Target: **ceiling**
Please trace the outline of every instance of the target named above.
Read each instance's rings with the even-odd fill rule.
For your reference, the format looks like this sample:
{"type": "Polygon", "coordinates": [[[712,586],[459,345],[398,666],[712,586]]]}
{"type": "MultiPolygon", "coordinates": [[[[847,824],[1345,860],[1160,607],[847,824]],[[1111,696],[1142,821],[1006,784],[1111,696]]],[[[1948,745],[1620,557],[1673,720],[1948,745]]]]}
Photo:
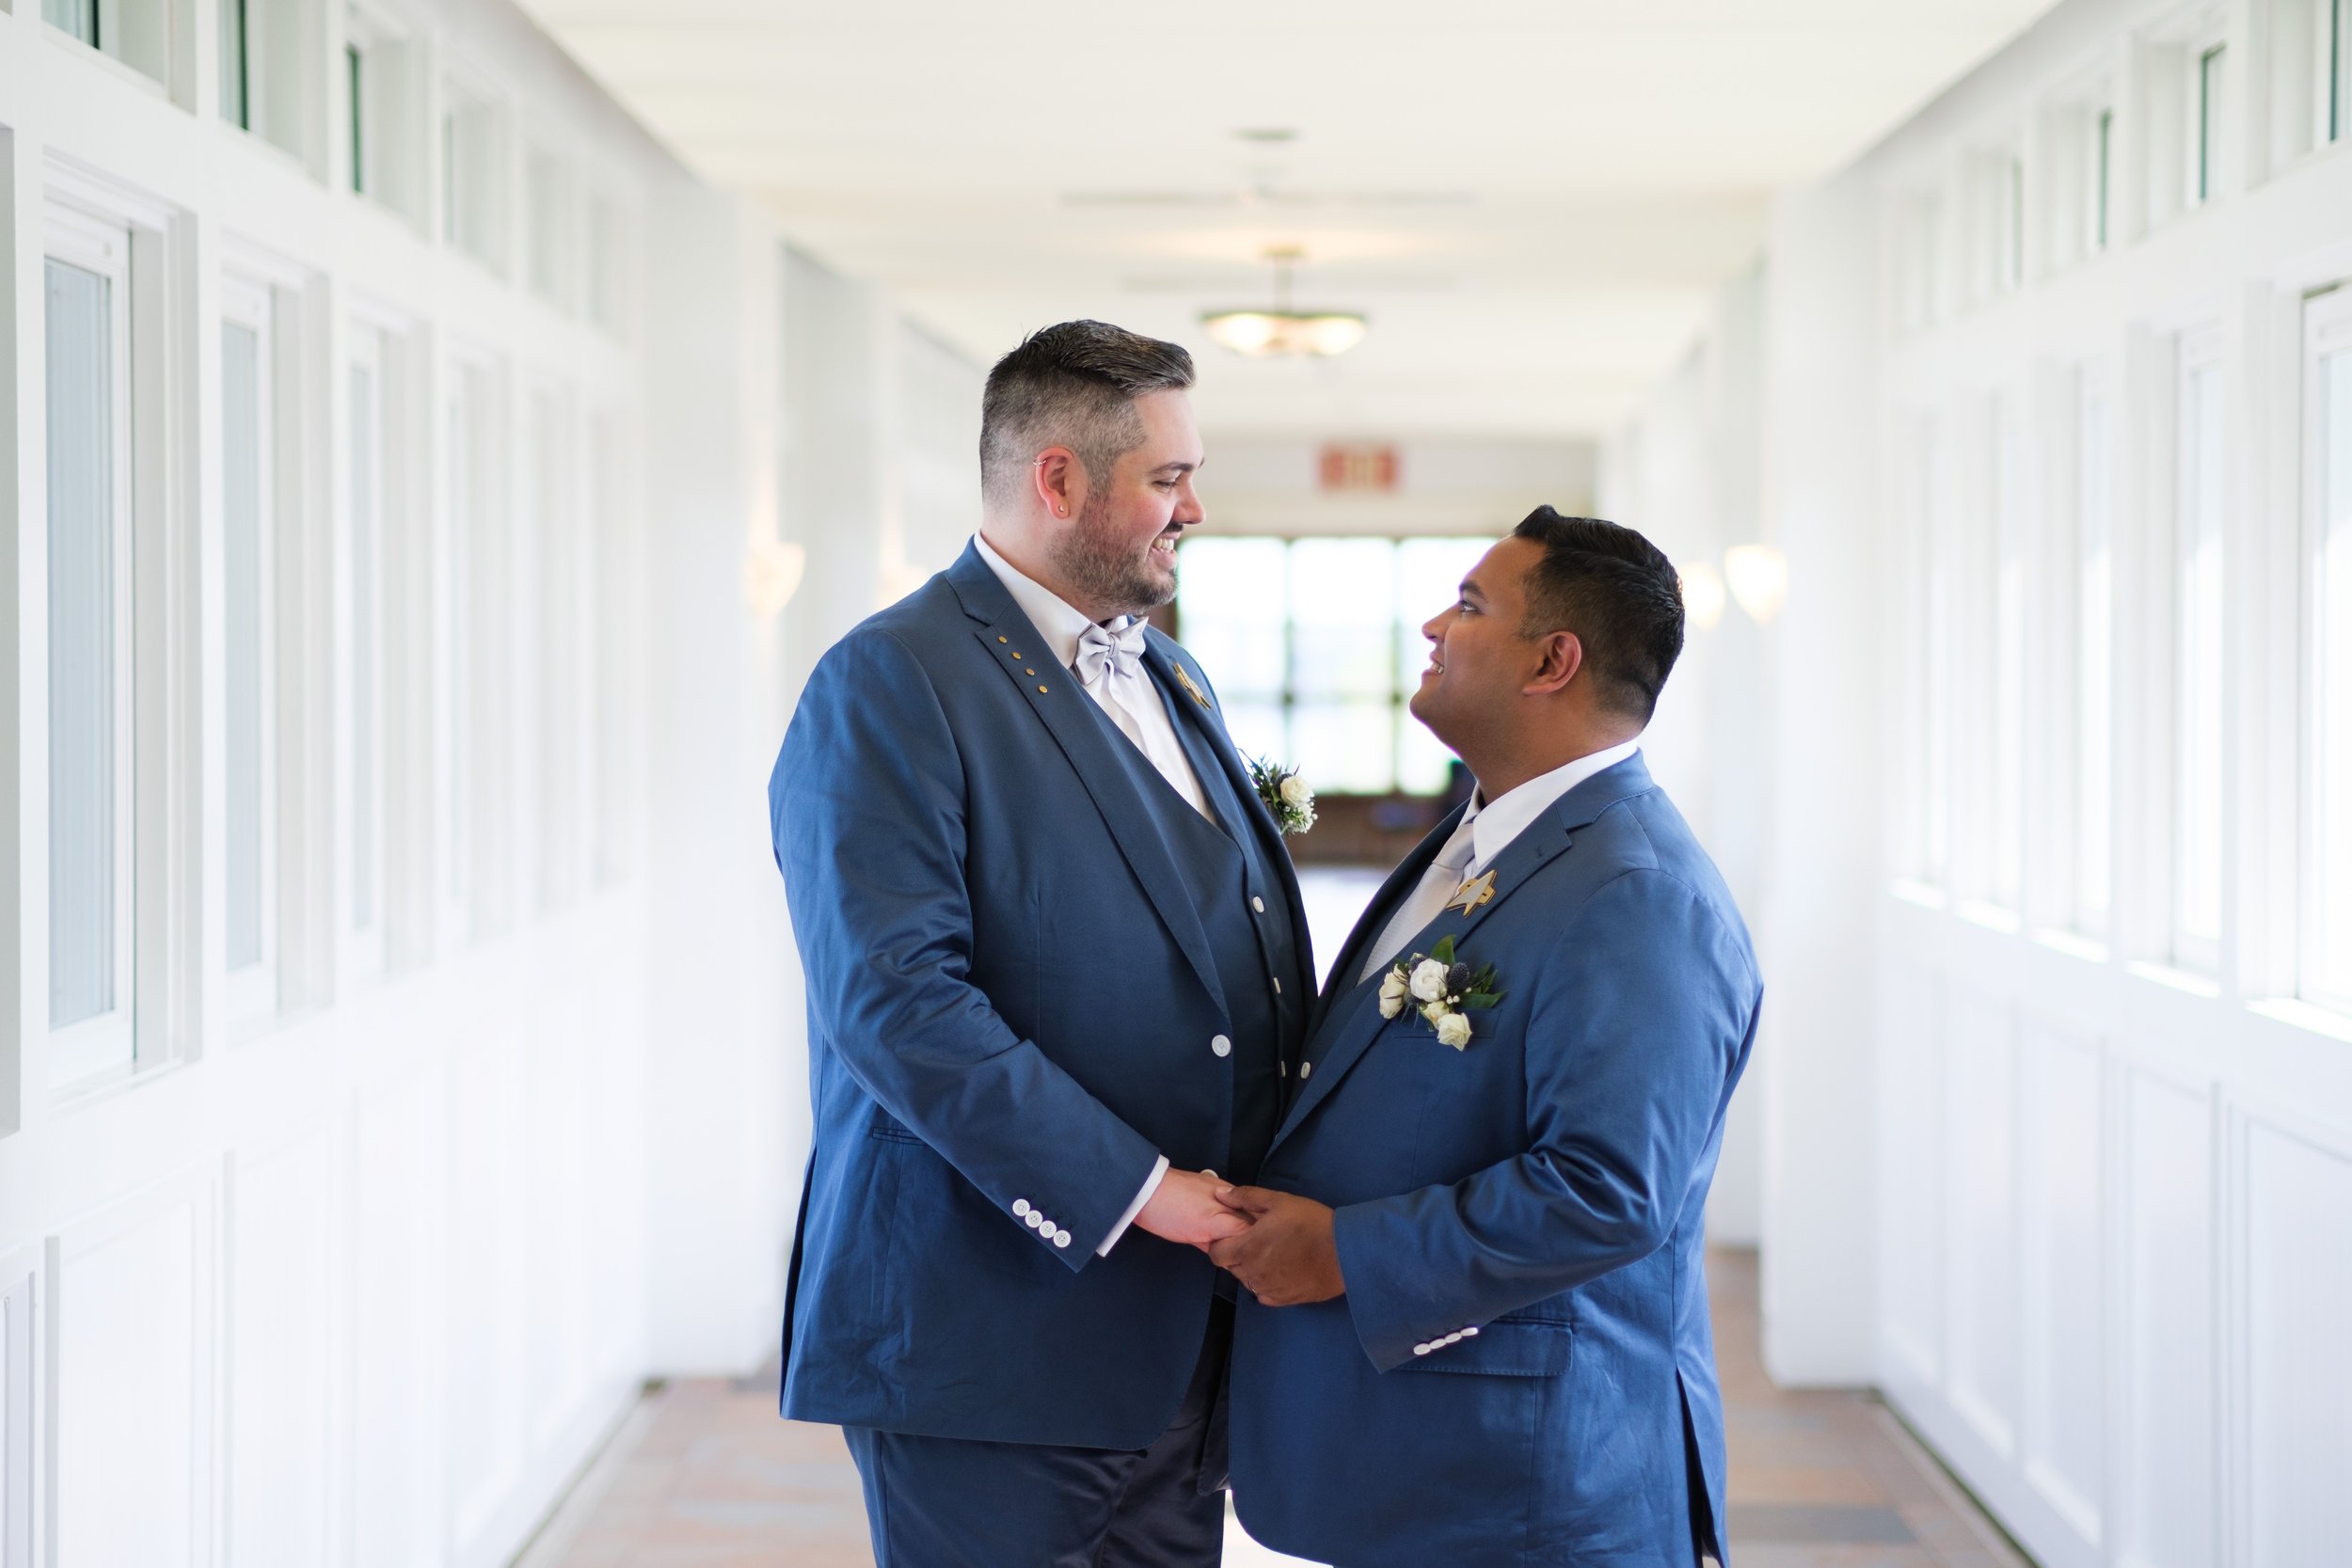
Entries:
{"type": "Polygon", "coordinates": [[[1714,285],[1756,257],[1774,189],[1830,172],[2044,10],[2049,0],[1198,0],[1182,9],[1102,0],[521,0],[558,40],[705,179],[768,201],[793,241],[844,272],[882,282],[905,312],[984,365],[1036,325],[1089,314],[1184,341],[1201,360],[1200,420],[1212,433],[1324,436],[1604,434],[1688,351],[1714,285]],[[1243,361],[1208,342],[1198,323],[1203,309],[1270,303],[1274,246],[1297,246],[1296,304],[1367,311],[1372,334],[1355,352],[1327,362],[1243,361]]]}

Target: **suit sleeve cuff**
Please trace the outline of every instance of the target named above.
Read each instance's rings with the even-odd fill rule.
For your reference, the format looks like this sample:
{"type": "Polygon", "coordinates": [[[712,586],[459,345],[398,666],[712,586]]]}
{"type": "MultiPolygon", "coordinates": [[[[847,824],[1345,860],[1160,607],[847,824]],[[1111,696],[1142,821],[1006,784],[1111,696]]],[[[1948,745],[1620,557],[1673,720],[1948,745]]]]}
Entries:
{"type": "Polygon", "coordinates": [[[1153,1169],[1131,1203],[1095,1251],[1098,1257],[1106,1257],[1131,1226],[1158,1189],[1171,1164],[1164,1154],[1157,1159],[1153,1169]]]}

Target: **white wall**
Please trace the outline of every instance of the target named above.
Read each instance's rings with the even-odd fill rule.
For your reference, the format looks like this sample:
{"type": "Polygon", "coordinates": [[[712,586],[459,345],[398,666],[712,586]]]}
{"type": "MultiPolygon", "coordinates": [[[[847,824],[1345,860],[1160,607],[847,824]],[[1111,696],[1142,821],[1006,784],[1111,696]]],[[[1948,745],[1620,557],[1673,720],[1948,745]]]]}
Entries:
{"type": "Polygon", "coordinates": [[[782,648],[795,615],[755,616],[744,598],[749,547],[777,535],[780,251],[766,220],[697,186],[511,8],[468,0],[368,6],[392,119],[376,127],[390,207],[350,194],[342,4],[256,3],[300,60],[288,152],[218,121],[213,0],[166,0],[176,43],[157,84],[53,32],[24,0],[0,18],[0,1565],[145,1568],[216,1562],[503,1563],[653,1371],[747,1369],[771,1354],[803,1142],[791,952],[767,843],[763,785],[787,702],[782,648]],[[133,1070],[60,1085],[49,1029],[44,276],[48,199],[71,184],[154,226],[140,293],[137,445],[168,482],[154,492],[167,615],[139,623],[170,752],[136,765],[166,828],[139,845],[141,958],[160,1001],[140,1015],[133,1070]],[[292,381],[283,440],[282,1006],[259,1019],[233,1015],[222,966],[221,277],[235,269],[278,280],[292,381]],[[361,317],[386,323],[397,363],[389,488],[389,942],[380,973],[340,929],[353,859],[336,585],[346,573],[347,362],[361,317]],[[488,401],[469,431],[489,463],[462,541],[483,588],[456,694],[437,683],[459,616],[436,573],[454,510],[450,407],[463,362],[484,367],[488,401]],[[503,238],[486,265],[442,242],[438,109],[453,80],[478,101],[495,135],[480,213],[503,238]],[[452,727],[465,737],[472,893],[444,900],[435,879],[458,808],[433,784],[452,727]],[[557,160],[552,288],[521,242],[532,147],[557,160]],[[522,439],[533,405],[556,411],[543,472],[522,439]],[[562,585],[546,563],[584,548],[594,578],[562,585]]]}
{"type": "MultiPolygon", "coordinates": [[[[2352,1022],[2297,996],[2298,890],[2315,852],[2296,793],[2311,759],[2300,629],[2312,582],[2304,498],[2304,303],[2352,277],[2352,143],[2310,149],[2312,8],[2276,0],[2183,9],[2121,0],[2070,0],[1845,173],[1779,204],[1767,264],[1759,531],[1790,561],[1788,606],[1762,641],[1770,737],[1718,719],[1709,744],[1760,753],[1769,805],[1756,918],[1769,993],[1757,1067],[1766,1128],[1762,1220],[1767,1365],[1785,1382],[1877,1382],[2040,1560],[2057,1565],[2304,1567],[2342,1557],[2333,1504],[2352,1460],[2352,1365],[2334,1328],[2351,1316],[2352,1022]],[[2223,371],[2223,631],[2221,768],[2222,938],[2209,954],[2172,939],[2176,527],[2178,351],[2209,342],[2223,371]],[[2077,720],[2078,375],[2108,385],[2115,408],[2116,711],[2111,734],[2077,720]],[[2076,761],[2087,735],[2112,747],[2110,919],[2093,926],[2074,910],[2076,761]],[[2183,199],[2184,61],[2225,47],[2211,199],[2183,199]],[[2102,106],[2113,110],[2111,243],[2084,255],[2085,133],[2102,106]],[[2015,621],[1999,622],[2002,515],[2015,516],[2015,621]],[[2000,405],[2018,434],[2006,502],[1993,431],[2000,405]]],[[[1661,444],[1692,451],[1716,473],[1737,467],[1684,389],[1670,386],[1617,444],[1612,489],[1661,444]]]]}

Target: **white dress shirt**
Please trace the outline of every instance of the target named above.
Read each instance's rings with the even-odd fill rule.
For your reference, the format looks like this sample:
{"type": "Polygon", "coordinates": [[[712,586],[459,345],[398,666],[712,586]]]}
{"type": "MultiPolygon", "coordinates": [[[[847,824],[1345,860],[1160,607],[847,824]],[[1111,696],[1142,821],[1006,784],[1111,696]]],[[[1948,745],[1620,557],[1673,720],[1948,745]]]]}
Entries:
{"type": "MultiPolygon", "coordinates": [[[[1123,671],[1113,660],[1086,690],[1179,794],[1205,816],[1211,816],[1204,793],[1175,732],[1174,721],[1155,683],[1144,670],[1123,671]]],[[[977,552],[1041,636],[1057,663],[1073,670],[1081,638],[1092,623],[1085,614],[1009,564],[980,533],[973,539],[977,552]]],[[[1149,1178],[1096,1251],[1105,1257],[1157,1190],[1171,1163],[1162,1154],[1149,1178]]],[[[1123,616],[1101,624],[1112,631],[1122,630],[1134,618],[1123,616]]]]}
{"type": "Polygon", "coordinates": [[[1391,963],[1411,937],[1438,916],[1459,885],[1480,874],[1530,825],[1577,784],[1638,753],[1638,738],[1591,753],[1519,784],[1489,803],[1474,793],[1463,817],[1410,896],[1402,903],[1371,950],[1358,984],[1391,963]]]}

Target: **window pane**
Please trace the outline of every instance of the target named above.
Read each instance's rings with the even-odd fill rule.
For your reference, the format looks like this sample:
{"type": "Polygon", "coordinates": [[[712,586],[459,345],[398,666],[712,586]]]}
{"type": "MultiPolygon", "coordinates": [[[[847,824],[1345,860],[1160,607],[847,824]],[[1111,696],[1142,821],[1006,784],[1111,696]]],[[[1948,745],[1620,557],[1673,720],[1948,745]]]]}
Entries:
{"type": "Polygon", "coordinates": [[[226,120],[242,128],[250,129],[246,0],[218,0],[221,114],[226,120]]]}
{"type": "Polygon", "coordinates": [[[2109,245],[2114,116],[2112,110],[2102,110],[2097,117],[2095,142],[2095,166],[2093,186],[2092,235],[2095,248],[2103,250],[2109,245]]]}
{"type": "Polygon", "coordinates": [[[86,269],[53,260],[47,261],[45,314],[47,437],[51,1024],[58,1028],[112,1012],[119,1006],[122,872],[130,846],[119,841],[123,790],[120,620],[125,579],[117,488],[112,281],[86,269]]]}
{"type": "Polygon", "coordinates": [[[2223,125],[2223,67],[2226,49],[2217,46],[2202,53],[2198,67],[2196,198],[2200,202],[2210,198],[2217,191],[2221,166],[2223,125]]]}
{"type": "Polygon", "coordinates": [[[1925,653],[1919,699],[1920,752],[1924,777],[1921,870],[1927,881],[1941,885],[1950,873],[1952,800],[1951,790],[1955,624],[1954,546],[1949,467],[1943,429],[1930,424],[1923,433],[1923,594],[1925,653]]]}
{"type": "Polygon", "coordinates": [[[1180,550],[1178,614],[1182,641],[1201,665],[1231,712],[1253,699],[1279,700],[1287,673],[1284,613],[1286,599],[1286,548],[1280,539],[1187,538],[1180,550]]]}
{"type": "Polygon", "coordinates": [[[98,0],[42,0],[41,9],[44,20],[67,32],[83,42],[95,46],[100,44],[98,22],[98,0]]]}
{"type": "Polygon", "coordinates": [[[349,822],[352,845],[349,916],[354,930],[373,930],[378,910],[379,752],[381,482],[379,373],[373,365],[357,365],[351,372],[350,490],[348,536],[349,608],[346,629],[349,668],[349,822]]]}
{"type": "Polygon", "coordinates": [[[1995,550],[1993,610],[1994,657],[1992,865],[1991,891],[1994,901],[2010,910],[2022,908],[2025,704],[2025,557],[2022,436],[2013,408],[2003,403],[1994,415],[1995,550]]]}
{"type": "MultiPolygon", "coordinates": [[[[1391,689],[1395,629],[1395,571],[1392,542],[1379,539],[1309,539],[1292,546],[1289,609],[1292,625],[1292,685],[1298,699],[1357,696],[1387,698],[1391,689]]],[[[1392,761],[1382,767],[1384,780],[1392,761]]]]}
{"type": "Polygon", "coordinates": [[[1394,787],[1394,708],[1385,697],[1375,701],[1335,702],[1300,700],[1292,710],[1292,762],[1319,794],[1383,794],[1394,787]]]}
{"type": "Polygon", "coordinates": [[[449,404],[449,491],[444,531],[436,554],[438,578],[436,597],[439,656],[435,691],[437,779],[441,894],[460,927],[469,889],[471,816],[469,795],[471,738],[469,694],[474,689],[472,562],[476,531],[484,526],[478,499],[487,492],[482,448],[489,409],[483,372],[465,365],[454,372],[455,394],[449,404]]]}
{"type": "MultiPolygon", "coordinates": [[[[1238,752],[1245,759],[1263,760],[1284,766],[1295,766],[1287,732],[1283,706],[1278,702],[1253,701],[1241,703],[1224,702],[1221,705],[1226,727],[1238,752]]],[[[1320,780],[1309,778],[1310,787],[1324,788],[1320,780]]]]}
{"type": "Polygon", "coordinates": [[[351,187],[357,193],[373,195],[373,183],[367,172],[368,140],[366,134],[366,112],[364,55],[358,46],[346,46],[346,70],[349,107],[348,129],[351,187]]]}
{"type": "Polygon", "coordinates": [[[2223,420],[2220,369],[2210,365],[2193,368],[2185,377],[2182,407],[2177,649],[2175,895],[2176,931],[2185,946],[2175,959],[2208,968],[2212,955],[2197,946],[2219,941],[2221,911],[2222,584],[2223,420]]]}
{"type": "Polygon", "coordinates": [[[2319,556],[2312,610],[2316,664],[2312,826],[2314,850],[2307,874],[2313,878],[2312,961],[2304,990],[2340,1006],[2352,1002],[2352,349],[2328,355],[2320,363],[2317,433],[2319,556]]]}
{"type": "Polygon", "coordinates": [[[223,330],[224,660],[225,664],[224,745],[226,832],[227,967],[233,973],[262,960],[267,778],[264,546],[261,335],[249,326],[230,322],[223,330]]]}
{"type": "Polygon", "coordinates": [[[2075,768],[2077,848],[2074,896],[2077,927],[2089,934],[2105,934],[2109,908],[2112,768],[2114,598],[2111,407],[2104,390],[2088,389],[2082,401],[2078,452],[2078,677],[2075,768]]]}

